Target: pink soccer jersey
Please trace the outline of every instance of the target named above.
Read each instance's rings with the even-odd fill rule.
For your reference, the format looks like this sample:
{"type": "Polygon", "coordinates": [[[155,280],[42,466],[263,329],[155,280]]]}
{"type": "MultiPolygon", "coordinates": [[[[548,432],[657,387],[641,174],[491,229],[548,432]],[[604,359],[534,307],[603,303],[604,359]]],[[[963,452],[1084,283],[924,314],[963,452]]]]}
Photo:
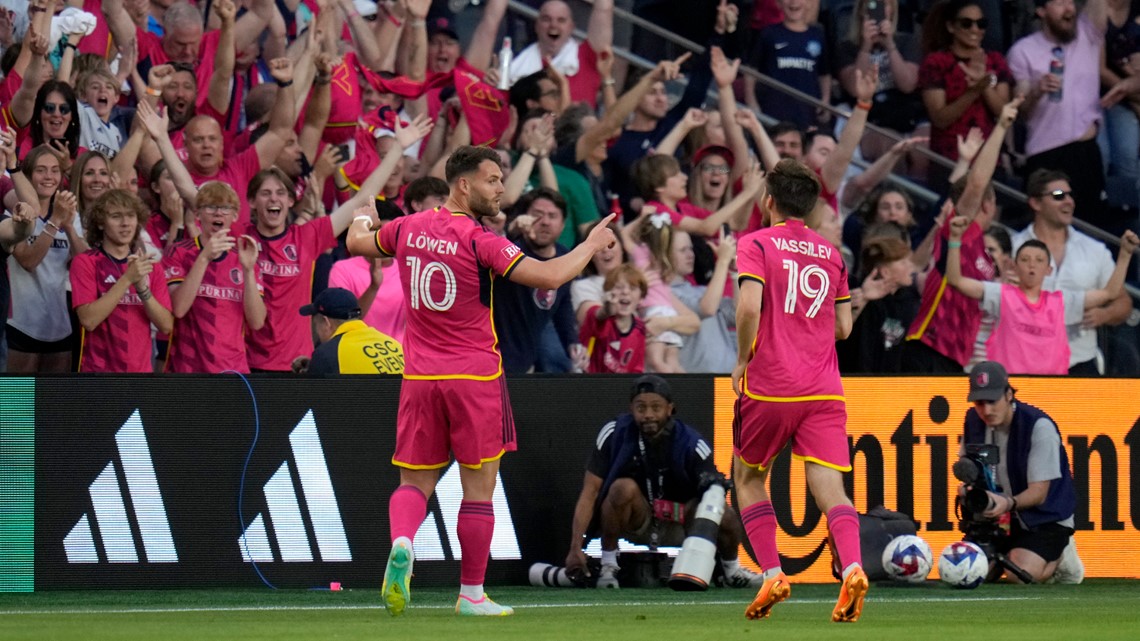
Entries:
{"type": "Polygon", "coordinates": [[[282,234],[275,237],[265,237],[253,230],[249,231],[260,243],[258,266],[265,287],[264,298],[267,309],[266,321],[261,330],[252,331],[247,335],[248,363],[250,368],[275,371],[290,371],[292,360],[298,356],[309,356],[314,352],[309,318],[300,315],[299,309],[310,302],[313,270],[317,257],[324,251],[336,246],[336,238],[333,234],[331,218],[325,216],[303,225],[289,225],[282,234]]]}
{"type": "Polygon", "coordinates": [[[588,310],[580,331],[580,342],[587,347],[589,358],[588,373],[644,373],[644,363],[646,339],[645,321],[635,316],[629,332],[623,333],[617,325],[616,318],[612,316],[599,321],[596,314],[600,307],[596,305],[588,310]]]}
{"type": "Polygon", "coordinates": [[[838,250],[799,220],[792,219],[749,235],[739,243],[737,260],[740,280],[754,280],[764,285],[761,311],[757,335],[745,376],[745,393],[756,400],[842,400],[843,394],[835,349],[835,305],[850,303],[845,265],[838,250]]]}
{"type": "MultiPolygon", "coordinates": [[[[244,277],[237,253],[230,250],[215,260],[208,266],[193,303],[185,316],[176,320],[170,343],[165,371],[169,373],[217,373],[229,370],[245,373],[249,371],[245,342],[244,291],[244,277]]],[[[198,239],[181,242],[170,248],[162,261],[167,285],[173,287],[182,283],[201,250],[198,239]]],[[[258,288],[263,289],[259,270],[257,270],[258,288]]]]}
{"type": "MultiPolygon", "coordinates": [[[[120,300],[112,313],[91,332],[83,330],[79,372],[148,373],[153,372],[150,322],[145,310],[145,305],[132,286],[120,300]]],[[[73,307],[78,308],[96,301],[108,292],[127,270],[127,260],[114,259],[99,248],[93,248],[75,257],[70,268],[73,307]]],[[[155,266],[148,278],[148,286],[154,298],[168,310],[171,306],[167,285],[160,266],[155,266]]]]}
{"type": "Polygon", "coordinates": [[[492,320],[491,286],[495,277],[506,277],[524,259],[521,250],[513,243],[496,235],[467,215],[439,208],[395,219],[383,226],[376,234],[377,247],[383,254],[395,257],[406,293],[404,304],[408,314],[404,345],[406,362],[404,377],[411,379],[450,379],[493,380],[502,374],[501,358],[492,320]]]}

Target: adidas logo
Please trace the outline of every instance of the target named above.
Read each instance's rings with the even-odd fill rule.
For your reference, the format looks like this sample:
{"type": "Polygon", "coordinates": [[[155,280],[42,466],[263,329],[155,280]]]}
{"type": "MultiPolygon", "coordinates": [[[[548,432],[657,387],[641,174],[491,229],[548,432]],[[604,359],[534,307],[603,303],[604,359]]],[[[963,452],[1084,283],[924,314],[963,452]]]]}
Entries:
{"type": "MultiPolygon", "coordinates": [[[[429,512],[415,535],[413,543],[417,561],[440,561],[449,559],[437,521],[442,520],[452,560],[461,560],[462,556],[457,532],[458,516],[463,494],[458,463],[453,462],[438,483],[435,492],[440,508],[440,514],[433,510],[429,512]]],[[[501,475],[496,474],[496,484],[492,499],[495,522],[490,551],[491,558],[498,560],[518,560],[522,558],[517,536],[504,490],[501,475]]]]}
{"type": "MultiPolygon", "coordinates": [[[[303,417],[289,437],[295,466],[308,510],[309,523],[315,536],[321,562],[351,562],[352,558],[336,498],[311,409],[303,417]]],[[[282,562],[314,562],[313,553],[287,459],[264,486],[264,493],[276,542],[282,562]]],[[[269,533],[263,515],[259,513],[245,529],[238,541],[243,561],[263,563],[275,561],[269,538],[269,533]]]]}
{"type": "Polygon", "coordinates": [[[115,284],[117,281],[113,275],[108,274],[103,282],[105,283],[103,284],[115,284]]]}
{"type": "Polygon", "coordinates": [[[135,525],[140,535],[146,563],[177,563],[178,559],[139,412],[136,408],[115,436],[123,478],[117,473],[115,460],[110,461],[88,488],[94,511],[94,520],[85,512],[63,541],[66,556],[69,563],[100,563],[100,554],[96,546],[92,523],[97,527],[104,560],[110,563],[139,563],[138,549],[123,497],[123,480],[132,505],[135,525]]]}

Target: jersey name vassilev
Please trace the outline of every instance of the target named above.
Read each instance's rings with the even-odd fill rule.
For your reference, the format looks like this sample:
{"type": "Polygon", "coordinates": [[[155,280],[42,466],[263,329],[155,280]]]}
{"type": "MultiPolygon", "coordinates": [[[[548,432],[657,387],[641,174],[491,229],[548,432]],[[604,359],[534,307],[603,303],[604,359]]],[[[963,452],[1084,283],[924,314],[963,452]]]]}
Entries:
{"type": "Polygon", "coordinates": [[[790,252],[819,258],[830,259],[834,248],[827,245],[805,241],[789,240],[784,238],[776,237],[772,239],[777,249],[790,252]]]}

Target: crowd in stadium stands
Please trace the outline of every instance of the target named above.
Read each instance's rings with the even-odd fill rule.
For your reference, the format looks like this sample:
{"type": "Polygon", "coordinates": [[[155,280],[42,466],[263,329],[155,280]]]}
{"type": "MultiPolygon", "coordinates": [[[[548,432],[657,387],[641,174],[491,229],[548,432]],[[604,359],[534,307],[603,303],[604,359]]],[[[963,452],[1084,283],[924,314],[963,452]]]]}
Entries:
{"type": "MultiPolygon", "coordinates": [[[[1103,229],[1129,250],[1140,210],[1140,0],[767,0],[526,0],[539,14],[525,21],[500,0],[0,0],[0,265],[0,372],[289,372],[345,315],[324,317],[314,299],[329,286],[355,294],[361,321],[399,344],[406,316],[401,278],[415,278],[425,304],[446,305],[446,274],[347,254],[343,235],[354,217],[368,216],[376,227],[406,214],[440,206],[449,195],[443,167],[451,151],[466,144],[494,147],[505,165],[503,212],[481,221],[538,261],[565,254],[611,211],[620,245],[596,255],[581,278],[557,290],[538,290],[487,277],[485,297],[507,372],[730,372],[736,359],[736,246],[766,224],[764,172],[784,157],[803,161],[821,180],[821,198],[810,222],[846,260],[856,323],[837,351],[844,373],[954,373],[997,357],[1015,373],[1140,375],[1132,300],[1121,286],[1128,256],[1072,227],[1074,216],[1103,229]],[[614,15],[615,5],[706,47],[697,54],[614,15]],[[842,116],[744,72],[743,65],[825,104],[837,105],[842,116]],[[995,182],[1026,192],[1027,204],[998,198],[995,182]],[[892,178],[900,176],[941,196],[934,204],[892,178]],[[655,64],[646,70],[614,53],[625,48],[655,64]]],[[[803,296],[823,291],[806,272],[796,276],[803,296]]]]}

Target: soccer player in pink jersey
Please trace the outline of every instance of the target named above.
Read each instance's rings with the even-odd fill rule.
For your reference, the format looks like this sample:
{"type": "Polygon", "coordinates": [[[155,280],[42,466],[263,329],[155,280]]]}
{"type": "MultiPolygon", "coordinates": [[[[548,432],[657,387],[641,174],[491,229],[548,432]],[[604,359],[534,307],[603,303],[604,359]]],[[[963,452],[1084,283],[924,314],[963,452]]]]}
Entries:
{"type": "Polygon", "coordinates": [[[249,367],[253,370],[288,372],[295,357],[311,355],[313,349],[312,336],[307,319],[296,311],[310,301],[313,270],[317,256],[337,245],[337,237],[347,229],[356,210],[361,207],[373,208],[372,204],[378,192],[399,165],[404,152],[430,132],[431,124],[424,114],[406,127],[396,124],[397,144],[392,146],[381,163],[375,168],[354,196],[342,204],[331,215],[319,217],[303,225],[291,224],[288,219],[294,203],[294,183],[282,170],[275,167],[258,172],[249,186],[248,195],[255,226],[249,233],[260,245],[258,264],[265,284],[264,296],[267,312],[265,326],[247,335],[249,367]]]}
{"type": "Polygon", "coordinates": [[[146,254],[139,237],[148,217],[147,208],[135,194],[123,189],[110,189],[96,199],[85,214],[83,224],[90,249],[74,258],[69,273],[72,290],[72,304],[82,326],[82,345],[79,364],[79,372],[149,373],[153,371],[150,325],[154,324],[160,333],[169,333],[173,325],[170,296],[161,270],[154,270],[155,260],[146,254]]]}
{"type": "Polygon", "coordinates": [[[402,614],[410,598],[414,535],[426,516],[427,501],[452,453],[458,463],[464,492],[457,528],[462,550],[460,594],[456,606],[457,614],[468,616],[507,616],[514,610],[497,604],[482,592],[494,524],[491,501],[502,454],[516,449],[514,426],[492,319],[492,291],[498,277],[539,289],[555,289],[579,274],[595,253],[615,243],[615,236],[607,225],[615,216],[608,216],[575,250],[547,261],[528,260],[515,244],[494,234],[478,221],[480,217],[498,215],[504,190],[500,157],[490,148],[464,146],[453,152],[444,169],[451,191],[445,206],[394,220],[373,232],[369,217],[356,218],[347,237],[350,254],[394,258],[399,266],[408,316],[405,338],[406,361],[397,422],[397,443],[392,463],[400,468],[401,481],[388,503],[392,546],[381,591],[386,607],[392,615],[402,614]]]}
{"type": "Polygon", "coordinates": [[[821,183],[813,171],[796,160],[784,159],[768,175],[764,208],[770,212],[773,226],[745,236],[738,245],[739,286],[737,307],[738,359],[731,378],[737,395],[734,424],[734,479],[743,522],[764,573],[765,582],[745,613],[749,620],[769,617],[772,608],[790,595],[790,584],[781,569],[776,543],[776,517],[766,487],[769,465],[790,440],[793,457],[804,461],[808,487],[826,518],[843,570],[843,585],[831,619],[840,623],[858,620],[869,583],[861,565],[858,515],[844,491],[842,473],[852,470],[846,432],[846,411],[834,340],[848,337],[853,324],[845,265],[839,251],[821,236],[805,226],[804,220],[816,207],[821,183]]]}
{"type": "Polygon", "coordinates": [[[256,240],[246,234],[234,239],[230,231],[238,213],[239,201],[236,192],[227,184],[211,180],[200,188],[195,199],[195,211],[202,234],[194,239],[180,242],[167,251],[162,262],[176,320],[170,343],[165,371],[169,373],[219,373],[225,371],[249,372],[244,336],[246,326],[256,331],[265,324],[266,308],[262,296],[262,278],[257,264],[258,250],[256,240]]]}

